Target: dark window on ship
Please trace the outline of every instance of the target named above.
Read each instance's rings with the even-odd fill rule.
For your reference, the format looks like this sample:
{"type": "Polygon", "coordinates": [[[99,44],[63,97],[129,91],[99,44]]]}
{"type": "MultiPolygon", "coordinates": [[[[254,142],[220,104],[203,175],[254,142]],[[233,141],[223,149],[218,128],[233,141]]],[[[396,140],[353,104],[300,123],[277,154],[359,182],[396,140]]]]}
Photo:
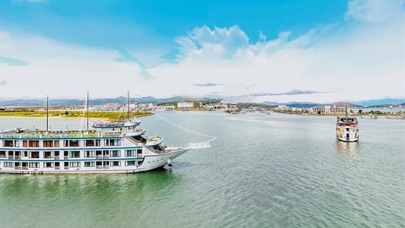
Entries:
{"type": "Polygon", "coordinates": [[[0,151],[0,158],[5,158],[6,156],[6,151],[0,151]]]}
{"type": "Polygon", "coordinates": [[[71,151],[70,154],[70,158],[80,158],[80,151],[71,151]]]}
{"type": "Polygon", "coordinates": [[[111,157],[120,157],[120,151],[115,150],[111,152],[111,157]]]}
{"type": "Polygon", "coordinates": [[[14,147],[14,141],[12,140],[5,140],[4,143],[4,147],[14,147]]]}
{"type": "Polygon", "coordinates": [[[14,151],[8,151],[8,157],[11,158],[14,156],[14,151]]]}
{"type": "Polygon", "coordinates": [[[85,142],[85,146],[89,147],[93,147],[95,144],[94,140],[86,140],[85,142]]]}
{"type": "Polygon", "coordinates": [[[79,141],[77,140],[70,140],[69,142],[69,146],[72,147],[78,147],[79,145],[79,141]]]}
{"type": "Polygon", "coordinates": [[[22,154],[23,157],[28,157],[28,151],[23,151],[22,154]]]}
{"type": "Polygon", "coordinates": [[[133,155],[133,151],[131,150],[127,150],[126,153],[127,158],[128,157],[132,157],[133,155]]]}
{"type": "Polygon", "coordinates": [[[44,152],[44,158],[52,158],[52,152],[48,151],[44,152]]]}
{"type": "Polygon", "coordinates": [[[39,162],[31,162],[28,164],[29,168],[39,168],[40,167],[39,162]]]}
{"type": "Polygon", "coordinates": [[[112,161],[111,164],[111,166],[120,166],[120,161],[112,161]]]}
{"type": "Polygon", "coordinates": [[[31,157],[29,158],[39,158],[39,152],[31,152],[31,157]]]}
{"type": "Polygon", "coordinates": [[[45,162],[44,164],[44,168],[53,168],[53,163],[51,162],[45,162]]]}
{"type": "Polygon", "coordinates": [[[21,152],[19,151],[15,151],[15,158],[18,159],[20,158],[21,152]]]}
{"type": "Polygon", "coordinates": [[[135,166],[135,161],[126,161],[126,165],[129,166],[135,166]]]}

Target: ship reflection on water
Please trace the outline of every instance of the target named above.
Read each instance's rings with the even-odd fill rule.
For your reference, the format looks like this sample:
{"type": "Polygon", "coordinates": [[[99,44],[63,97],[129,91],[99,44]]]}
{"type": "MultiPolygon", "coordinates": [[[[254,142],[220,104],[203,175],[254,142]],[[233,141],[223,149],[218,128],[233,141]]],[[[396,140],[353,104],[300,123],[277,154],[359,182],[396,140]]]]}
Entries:
{"type": "Polygon", "coordinates": [[[348,158],[352,158],[356,156],[358,154],[359,150],[359,143],[357,142],[347,142],[337,141],[336,144],[338,154],[344,157],[348,158]]]}

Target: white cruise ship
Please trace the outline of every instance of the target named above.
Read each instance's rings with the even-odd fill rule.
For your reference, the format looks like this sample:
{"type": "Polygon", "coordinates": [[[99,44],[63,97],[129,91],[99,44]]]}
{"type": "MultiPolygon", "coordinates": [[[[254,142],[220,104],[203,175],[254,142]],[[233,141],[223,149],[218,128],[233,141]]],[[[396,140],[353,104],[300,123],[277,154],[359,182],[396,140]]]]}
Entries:
{"type": "Polygon", "coordinates": [[[163,138],[159,136],[148,137],[144,136],[146,130],[139,127],[140,123],[137,119],[131,120],[101,121],[94,123],[92,130],[74,131],[53,131],[29,129],[17,129],[0,131],[0,173],[33,174],[62,173],[133,173],[157,169],[167,165],[171,166],[172,160],[191,149],[210,147],[209,142],[189,144],[185,146],[171,147],[166,146],[162,143],[163,138]]]}

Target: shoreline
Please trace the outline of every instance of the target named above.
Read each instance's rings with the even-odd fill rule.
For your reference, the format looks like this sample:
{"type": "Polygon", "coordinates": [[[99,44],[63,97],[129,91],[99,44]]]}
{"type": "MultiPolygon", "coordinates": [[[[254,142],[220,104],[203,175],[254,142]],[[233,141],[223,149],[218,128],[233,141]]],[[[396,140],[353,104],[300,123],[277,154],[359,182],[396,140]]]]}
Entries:
{"type": "MultiPolygon", "coordinates": [[[[393,117],[398,117],[405,116],[405,113],[377,113],[379,114],[373,113],[375,114],[369,113],[364,113],[360,114],[356,113],[348,113],[348,117],[349,116],[363,117],[362,116],[366,117],[369,115],[373,115],[377,117],[388,117],[386,116],[393,117]]],[[[293,115],[310,116],[333,116],[337,117],[339,116],[343,116],[346,114],[313,114],[309,113],[293,112],[287,112],[275,111],[271,111],[277,113],[293,115]]]]}

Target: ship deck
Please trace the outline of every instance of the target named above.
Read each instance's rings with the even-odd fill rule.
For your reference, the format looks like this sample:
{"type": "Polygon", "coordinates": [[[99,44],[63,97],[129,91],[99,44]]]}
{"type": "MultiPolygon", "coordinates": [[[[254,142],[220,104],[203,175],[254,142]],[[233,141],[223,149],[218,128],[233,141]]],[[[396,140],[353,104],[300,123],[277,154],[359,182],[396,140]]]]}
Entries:
{"type": "Polygon", "coordinates": [[[29,130],[10,130],[12,131],[8,131],[0,132],[0,139],[9,138],[15,138],[19,139],[24,138],[42,138],[40,139],[46,138],[53,139],[51,138],[56,138],[60,139],[65,138],[107,138],[105,137],[112,138],[118,138],[122,137],[122,133],[116,132],[118,133],[105,133],[93,131],[81,131],[77,130],[67,131],[51,131],[29,130]]]}

